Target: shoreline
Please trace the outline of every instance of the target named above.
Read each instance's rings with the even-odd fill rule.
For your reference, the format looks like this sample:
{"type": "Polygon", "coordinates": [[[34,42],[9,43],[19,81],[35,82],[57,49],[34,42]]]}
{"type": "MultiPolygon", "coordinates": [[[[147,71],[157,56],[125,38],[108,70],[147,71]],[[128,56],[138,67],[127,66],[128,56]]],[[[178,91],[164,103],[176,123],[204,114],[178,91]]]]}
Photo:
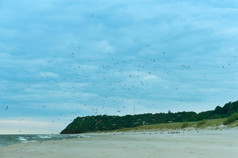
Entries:
{"type": "Polygon", "coordinates": [[[238,130],[236,127],[231,129],[211,130],[162,130],[164,131],[156,130],[117,132],[84,133],[85,137],[60,140],[56,140],[24,143],[11,145],[0,148],[0,157],[9,158],[41,158],[45,157],[54,158],[63,158],[67,157],[74,158],[90,158],[94,157],[101,158],[117,158],[126,157],[144,158],[161,157],[166,158],[179,157],[183,158],[190,157],[228,157],[238,157],[238,140],[237,136],[238,130]]]}

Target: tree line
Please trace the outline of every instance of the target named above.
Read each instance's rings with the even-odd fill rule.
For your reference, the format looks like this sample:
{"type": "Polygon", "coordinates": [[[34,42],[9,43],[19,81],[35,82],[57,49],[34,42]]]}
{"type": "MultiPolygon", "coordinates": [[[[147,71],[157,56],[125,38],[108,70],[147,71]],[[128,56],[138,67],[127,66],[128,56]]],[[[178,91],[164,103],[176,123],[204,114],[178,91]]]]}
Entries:
{"type": "Polygon", "coordinates": [[[120,116],[101,115],[93,116],[78,117],[63,130],[62,129],[61,134],[67,134],[82,133],[89,132],[104,131],[117,129],[124,128],[136,127],[142,125],[156,124],[160,123],[179,122],[198,121],[206,119],[212,119],[225,118],[230,116],[235,113],[238,113],[238,101],[234,102],[232,102],[226,103],[223,107],[217,106],[214,110],[206,111],[198,113],[192,111],[190,112],[179,112],[173,113],[169,111],[168,113],[160,113],[152,114],[152,113],[132,115],[120,116]]]}

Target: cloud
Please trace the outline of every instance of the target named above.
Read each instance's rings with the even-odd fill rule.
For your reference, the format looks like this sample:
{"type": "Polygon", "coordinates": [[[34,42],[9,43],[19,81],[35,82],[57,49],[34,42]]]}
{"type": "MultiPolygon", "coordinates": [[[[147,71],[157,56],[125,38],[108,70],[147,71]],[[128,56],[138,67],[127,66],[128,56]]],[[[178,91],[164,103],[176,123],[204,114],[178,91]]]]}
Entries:
{"type": "MultiPolygon", "coordinates": [[[[5,120],[4,119],[0,120],[1,127],[0,128],[0,134],[22,134],[20,133],[29,134],[42,134],[47,133],[45,134],[52,133],[59,133],[59,128],[62,127],[61,123],[55,123],[53,124],[49,122],[51,121],[38,121],[43,119],[36,120],[36,118],[33,118],[35,119],[31,121],[20,118],[21,119],[13,120],[15,119],[5,120]]],[[[28,117],[27,119],[29,119],[28,117]]]]}
{"type": "Polygon", "coordinates": [[[14,120],[0,120],[0,123],[5,125],[9,125],[9,124],[13,126],[20,126],[24,125],[37,126],[46,126],[50,124],[46,122],[42,122],[28,121],[14,120]]]}
{"type": "Polygon", "coordinates": [[[95,47],[96,51],[103,53],[113,53],[114,49],[107,41],[103,40],[104,41],[100,41],[96,43],[96,49],[95,47]]]}
{"type": "Polygon", "coordinates": [[[55,78],[59,77],[59,75],[55,73],[49,72],[40,72],[39,76],[45,78],[55,78]]]}
{"type": "Polygon", "coordinates": [[[1,1],[0,10],[0,42],[0,105],[3,110],[0,112],[0,117],[21,115],[43,117],[47,115],[56,116],[59,111],[64,115],[75,117],[76,114],[85,115],[95,114],[95,112],[109,114],[125,114],[133,112],[133,106],[137,105],[138,113],[160,111],[192,110],[197,111],[213,109],[216,105],[237,99],[237,67],[237,28],[238,21],[233,20],[238,18],[238,12],[236,7],[238,3],[234,1],[227,3],[216,0],[211,2],[203,1],[152,1],[120,1],[116,2],[96,1],[89,1],[81,3],[71,0],[51,0],[42,2],[37,0],[33,2],[27,1],[18,2],[12,1],[1,1]],[[71,116],[70,111],[80,111],[71,116]],[[4,109],[8,104],[9,110],[4,109]]]}

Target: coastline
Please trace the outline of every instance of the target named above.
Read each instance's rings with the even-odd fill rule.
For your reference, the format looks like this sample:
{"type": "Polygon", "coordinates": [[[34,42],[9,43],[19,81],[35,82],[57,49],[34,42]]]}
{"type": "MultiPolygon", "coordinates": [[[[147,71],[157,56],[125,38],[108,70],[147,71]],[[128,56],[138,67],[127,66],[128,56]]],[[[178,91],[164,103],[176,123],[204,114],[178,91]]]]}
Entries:
{"type": "Polygon", "coordinates": [[[151,158],[155,157],[172,158],[176,157],[180,158],[193,157],[201,157],[232,158],[238,156],[238,140],[237,136],[238,130],[237,128],[232,128],[228,129],[208,130],[155,130],[119,132],[83,133],[85,137],[62,140],[56,140],[37,142],[31,142],[11,145],[0,148],[0,157],[7,158],[46,158],[63,158],[67,157],[74,158],[90,158],[94,157],[101,158],[130,158],[151,158]]]}

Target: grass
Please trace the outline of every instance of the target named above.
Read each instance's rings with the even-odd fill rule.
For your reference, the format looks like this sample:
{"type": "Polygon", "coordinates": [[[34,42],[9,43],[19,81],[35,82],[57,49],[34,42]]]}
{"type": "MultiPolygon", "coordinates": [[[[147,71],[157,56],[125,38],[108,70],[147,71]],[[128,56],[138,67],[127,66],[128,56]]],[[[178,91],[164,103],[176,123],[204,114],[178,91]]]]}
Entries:
{"type": "Polygon", "coordinates": [[[225,120],[223,124],[226,125],[236,122],[238,119],[238,113],[236,113],[230,116],[225,120]]]}
{"type": "Polygon", "coordinates": [[[208,122],[205,120],[201,120],[203,121],[198,121],[197,123],[197,127],[200,127],[206,124],[208,122]]]}
{"type": "Polygon", "coordinates": [[[186,128],[190,126],[188,122],[184,122],[181,127],[181,129],[182,129],[186,128]]]}
{"type": "MultiPolygon", "coordinates": [[[[218,129],[222,126],[224,126],[223,124],[226,119],[227,118],[223,118],[221,119],[211,119],[199,121],[189,122],[178,122],[164,123],[149,125],[144,125],[132,128],[126,128],[114,130],[112,131],[135,131],[152,130],[178,130],[187,128],[200,129],[218,129]]],[[[235,121],[227,127],[231,127],[238,126],[238,120],[236,121],[235,121]]]]}

